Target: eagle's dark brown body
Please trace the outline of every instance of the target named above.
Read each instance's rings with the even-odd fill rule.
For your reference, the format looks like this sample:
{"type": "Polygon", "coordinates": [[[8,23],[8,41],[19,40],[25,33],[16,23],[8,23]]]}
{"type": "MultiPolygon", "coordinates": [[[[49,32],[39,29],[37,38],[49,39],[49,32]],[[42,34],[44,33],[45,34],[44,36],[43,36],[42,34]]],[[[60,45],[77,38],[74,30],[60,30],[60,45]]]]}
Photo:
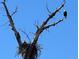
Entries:
{"type": "Polygon", "coordinates": [[[63,14],[66,19],[67,16],[67,11],[63,11],[65,12],[63,14]]]}

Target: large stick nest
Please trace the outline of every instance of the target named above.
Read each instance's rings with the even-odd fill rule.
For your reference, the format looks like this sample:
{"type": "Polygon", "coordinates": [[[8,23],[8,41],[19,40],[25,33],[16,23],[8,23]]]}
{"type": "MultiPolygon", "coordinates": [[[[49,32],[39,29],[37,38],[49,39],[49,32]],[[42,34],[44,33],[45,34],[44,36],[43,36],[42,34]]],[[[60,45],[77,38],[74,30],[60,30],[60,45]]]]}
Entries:
{"type": "Polygon", "coordinates": [[[39,59],[37,58],[39,54],[41,51],[40,50],[40,46],[37,44],[35,44],[35,45],[31,43],[29,44],[28,45],[25,41],[19,48],[18,54],[21,54],[23,58],[24,59],[39,59]]]}

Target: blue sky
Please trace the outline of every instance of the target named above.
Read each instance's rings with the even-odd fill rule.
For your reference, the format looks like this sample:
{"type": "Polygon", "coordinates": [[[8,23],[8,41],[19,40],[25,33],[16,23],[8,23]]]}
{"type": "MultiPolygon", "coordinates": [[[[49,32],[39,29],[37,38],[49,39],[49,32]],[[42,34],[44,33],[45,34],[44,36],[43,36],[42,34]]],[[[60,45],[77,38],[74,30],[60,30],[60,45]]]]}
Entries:
{"type": "MultiPolygon", "coordinates": [[[[67,10],[68,14],[67,19],[66,19],[62,22],[54,27],[50,27],[52,28],[48,29],[48,31],[44,31],[40,36],[38,43],[40,44],[43,49],[41,51],[41,56],[40,54],[39,59],[77,59],[78,55],[77,57],[77,46],[78,34],[78,30],[77,26],[78,22],[78,9],[77,0],[66,0],[66,3],[64,8],[57,14],[56,15],[49,23],[53,22],[62,18],[63,17],[63,13],[64,9],[67,10]]],[[[23,30],[28,34],[31,39],[32,39],[36,30],[35,25],[36,22],[39,25],[46,19],[49,14],[46,8],[46,0],[25,0],[19,1],[21,0],[17,0],[11,1],[13,0],[7,0],[7,3],[10,13],[12,13],[16,7],[16,6],[18,7],[18,11],[13,17],[14,22],[17,29],[20,33],[22,37],[22,41],[27,40],[26,36],[20,31],[23,30]]],[[[13,32],[12,32],[8,22],[8,20],[5,14],[5,12],[3,8],[3,6],[0,2],[0,58],[3,59],[22,59],[21,57],[17,55],[18,44],[17,43],[13,32]]],[[[56,8],[60,6],[63,1],[64,0],[47,0],[48,7],[51,12],[53,12],[56,8]]],[[[2,0],[0,0],[1,3],[2,0]]]]}

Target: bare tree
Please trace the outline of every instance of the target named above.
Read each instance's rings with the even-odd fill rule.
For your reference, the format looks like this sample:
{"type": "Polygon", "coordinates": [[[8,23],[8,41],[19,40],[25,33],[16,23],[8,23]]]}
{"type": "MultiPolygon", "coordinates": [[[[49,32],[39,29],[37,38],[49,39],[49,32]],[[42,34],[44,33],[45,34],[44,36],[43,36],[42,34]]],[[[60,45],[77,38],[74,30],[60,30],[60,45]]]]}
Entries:
{"type": "MultiPolygon", "coordinates": [[[[11,15],[8,9],[6,4],[6,0],[3,0],[2,4],[3,4],[6,14],[7,15],[10,24],[11,29],[14,33],[15,34],[16,40],[17,40],[19,47],[19,52],[18,53],[22,55],[23,59],[37,59],[40,49],[38,45],[38,40],[40,35],[45,30],[51,27],[57,25],[58,23],[62,22],[63,20],[66,19],[67,13],[66,11],[65,11],[63,16],[64,16],[64,18],[60,19],[57,22],[52,23],[50,25],[48,25],[48,22],[51,20],[51,18],[53,18],[64,6],[65,5],[65,0],[64,1],[54,12],[51,12],[51,14],[48,16],[47,19],[43,21],[43,23],[40,25],[40,27],[38,25],[36,25],[37,29],[35,33],[35,35],[33,40],[33,42],[29,43],[26,41],[23,42],[21,41],[21,36],[18,30],[18,32],[13,21],[12,15],[14,15],[16,13],[17,9],[13,12],[13,14],[11,15]]],[[[50,11],[48,10],[48,11],[50,11]]],[[[48,9],[48,8],[47,8],[48,9]]]]}

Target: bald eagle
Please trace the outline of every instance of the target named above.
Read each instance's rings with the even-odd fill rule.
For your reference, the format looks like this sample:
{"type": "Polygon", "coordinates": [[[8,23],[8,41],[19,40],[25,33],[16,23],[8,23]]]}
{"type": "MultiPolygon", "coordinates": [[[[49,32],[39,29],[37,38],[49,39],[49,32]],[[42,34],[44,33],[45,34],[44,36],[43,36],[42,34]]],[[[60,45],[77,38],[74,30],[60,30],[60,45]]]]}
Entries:
{"type": "Polygon", "coordinates": [[[66,19],[67,17],[67,11],[65,9],[63,14],[66,19]]]}

